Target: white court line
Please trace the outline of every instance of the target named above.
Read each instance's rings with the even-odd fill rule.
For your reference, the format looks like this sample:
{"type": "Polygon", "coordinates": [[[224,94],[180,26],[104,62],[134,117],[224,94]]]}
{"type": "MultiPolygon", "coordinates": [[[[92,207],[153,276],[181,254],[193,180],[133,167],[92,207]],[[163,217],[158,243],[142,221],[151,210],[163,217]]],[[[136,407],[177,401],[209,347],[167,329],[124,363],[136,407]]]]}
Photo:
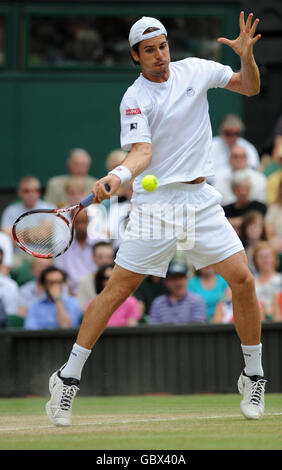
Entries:
{"type": "MultiPolygon", "coordinates": [[[[72,425],[66,428],[70,429],[72,427],[77,427],[98,425],[121,424],[148,423],[146,422],[166,422],[184,420],[205,420],[214,419],[237,418],[243,416],[240,414],[233,414],[231,415],[225,415],[203,416],[189,416],[188,418],[184,416],[163,418],[159,417],[153,418],[144,418],[136,419],[120,420],[98,421],[79,423],[72,424],[72,425]]],[[[53,425],[39,425],[37,426],[26,426],[4,427],[0,427],[0,433],[5,433],[21,431],[35,431],[43,429],[57,428],[53,425]]],[[[282,416],[282,412],[278,412],[276,413],[265,413],[264,416],[282,416]]],[[[61,425],[60,429],[64,428],[61,425]]]]}

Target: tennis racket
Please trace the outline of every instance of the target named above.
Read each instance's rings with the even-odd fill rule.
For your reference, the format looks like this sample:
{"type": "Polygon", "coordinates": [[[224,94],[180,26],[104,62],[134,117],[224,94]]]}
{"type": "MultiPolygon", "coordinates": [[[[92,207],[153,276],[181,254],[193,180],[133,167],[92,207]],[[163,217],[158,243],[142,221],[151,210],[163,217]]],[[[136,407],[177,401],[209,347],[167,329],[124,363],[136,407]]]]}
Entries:
{"type": "MultiPolygon", "coordinates": [[[[14,223],[12,230],[13,237],[18,247],[27,253],[35,257],[42,258],[55,258],[63,254],[71,245],[73,238],[75,221],[79,213],[93,202],[94,194],[91,193],[79,203],[71,207],[56,209],[41,209],[28,211],[20,216],[14,223]]],[[[108,184],[105,184],[105,188],[109,193],[110,189],[108,184]]]]}

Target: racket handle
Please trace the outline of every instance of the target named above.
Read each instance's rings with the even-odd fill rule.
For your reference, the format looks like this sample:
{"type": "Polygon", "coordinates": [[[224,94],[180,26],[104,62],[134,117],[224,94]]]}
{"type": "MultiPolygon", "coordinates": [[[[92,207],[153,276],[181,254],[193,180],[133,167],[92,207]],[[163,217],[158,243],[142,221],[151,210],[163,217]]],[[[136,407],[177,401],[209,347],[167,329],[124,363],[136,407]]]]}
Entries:
{"type": "MultiPolygon", "coordinates": [[[[94,196],[94,195],[95,194],[91,193],[83,199],[80,203],[83,208],[85,208],[92,204],[94,196]]],[[[110,187],[106,182],[104,185],[107,192],[110,192],[110,187]]]]}

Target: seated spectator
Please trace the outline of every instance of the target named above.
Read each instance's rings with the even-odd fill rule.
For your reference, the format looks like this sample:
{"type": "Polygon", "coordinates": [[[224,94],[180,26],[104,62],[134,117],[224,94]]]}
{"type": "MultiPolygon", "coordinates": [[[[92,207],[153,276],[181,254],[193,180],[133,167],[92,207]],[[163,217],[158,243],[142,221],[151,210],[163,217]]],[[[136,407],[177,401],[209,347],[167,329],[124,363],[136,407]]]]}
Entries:
{"type": "Polygon", "coordinates": [[[62,207],[70,207],[75,205],[79,202],[85,197],[87,196],[86,189],[85,180],[81,177],[77,177],[73,176],[68,178],[65,184],[65,192],[66,200],[63,202],[62,207]]]}
{"type": "Polygon", "coordinates": [[[87,231],[88,225],[88,213],[84,210],[78,214],[75,223],[74,239],[69,249],[63,254],[54,260],[54,265],[67,273],[68,279],[68,286],[72,295],[76,295],[79,281],[87,274],[93,272],[96,268],[93,258],[92,249],[93,251],[93,242],[88,237],[87,231]]]}
{"type": "MultiPolygon", "coordinates": [[[[108,322],[107,327],[136,326],[141,316],[138,306],[136,298],[130,295],[117,309],[112,315],[108,322]]],[[[100,267],[96,274],[95,279],[95,287],[97,295],[104,289],[112,273],[113,268],[115,264],[103,265],[105,266],[100,267]]]]}
{"type": "Polygon", "coordinates": [[[256,270],[253,261],[253,254],[254,248],[258,242],[267,239],[266,234],[266,229],[263,217],[261,213],[255,211],[251,211],[246,213],[243,219],[241,227],[240,236],[242,242],[247,256],[249,267],[252,273],[255,274],[256,270]]]}
{"type": "Polygon", "coordinates": [[[44,297],[34,302],[28,307],[24,324],[25,329],[32,329],[36,330],[43,329],[68,328],[79,326],[81,319],[81,310],[77,299],[69,295],[63,294],[63,287],[66,281],[66,274],[61,270],[53,266],[51,266],[42,271],[39,281],[44,290],[44,297]]]}
{"type": "Polygon", "coordinates": [[[0,248],[2,249],[3,253],[3,258],[1,268],[1,273],[5,275],[9,274],[11,269],[13,265],[13,244],[11,239],[5,232],[1,231],[0,234],[0,248]]]}
{"type": "Polygon", "coordinates": [[[212,323],[234,323],[233,313],[232,296],[232,292],[229,285],[225,291],[225,292],[223,297],[216,306],[215,313],[212,319],[212,323]]]}
{"type": "Polygon", "coordinates": [[[274,296],[273,303],[273,320],[276,321],[282,321],[282,289],[279,293],[274,296]]]}
{"type": "Polygon", "coordinates": [[[244,170],[240,170],[235,173],[232,178],[232,191],[234,192],[236,199],[234,203],[224,206],[223,207],[226,216],[236,231],[240,236],[241,225],[243,220],[243,216],[248,212],[253,211],[258,211],[264,216],[267,209],[266,205],[258,201],[250,201],[249,195],[250,193],[250,182],[248,173],[244,170]]]}
{"type": "Polygon", "coordinates": [[[230,168],[230,151],[234,145],[239,145],[245,149],[247,156],[247,166],[251,168],[258,169],[259,167],[259,155],[254,145],[242,137],[244,130],[244,125],[239,116],[232,114],[227,114],[222,121],[219,130],[219,135],[214,137],[212,141],[211,156],[215,171],[230,168]]]}
{"type": "Polygon", "coordinates": [[[271,204],[268,208],[266,213],[265,220],[267,236],[269,241],[279,254],[282,254],[282,177],[279,187],[278,195],[276,201],[271,204]]]}
{"type": "MultiPolygon", "coordinates": [[[[22,322],[19,322],[17,315],[18,311],[19,299],[19,288],[16,282],[7,275],[2,274],[0,270],[0,315],[2,327],[5,326],[11,327],[16,326],[22,326],[22,322]]],[[[0,267],[3,259],[3,251],[4,250],[0,249],[0,267]]]]}
{"type": "Polygon", "coordinates": [[[97,179],[89,175],[89,172],[91,164],[91,158],[87,151],[83,149],[73,149],[70,154],[67,160],[67,167],[68,173],[66,174],[52,177],[47,183],[45,195],[45,200],[49,202],[58,207],[62,207],[66,200],[66,183],[70,176],[78,177],[83,178],[85,185],[85,190],[87,194],[91,192],[95,183],[96,183],[97,179]]]}
{"type": "Polygon", "coordinates": [[[87,306],[90,300],[94,298],[97,294],[95,287],[95,278],[97,270],[103,266],[111,264],[114,262],[114,251],[111,243],[107,241],[101,241],[96,243],[93,247],[93,260],[96,267],[94,271],[88,273],[79,281],[77,291],[77,298],[79,301],[83,312],[85,312],[87,306]]]}
{"type": "Polygon", "coordinates": [[[232,176],[239,170],[244,170],[248,173],[250,184],[250,192],[249,197],[250,201],[256,200],[265,204],[266,196],[266,184],[267,180],[266,176],[259,171],[252,168],[247,168],[247,157],[246,150],[241,146],[235,144],[231,149],[230,154],[230,168],[220,169],[217,170],[213,184],[216,190],[219,191],[223,198],[221,204],[224,206],[235,202],[236,198],[231,186],[232,176]]]}
{"type": "Polygon", "coordinates": [[[271,205],[271,204],[275,203],[278,197],[280,185],[282,180],[282,143],[281,146],[281,152],[278,154],[280,166],[279,170],[278,170],[274,172],[269,176],[267,180],[266,195],[266,199],[267,205],[271,205]]]}
{"type": "Polygon", "coordinates": [[[155,298],[152,303],[149,315],[148,324],[174,324],[197,323],[202,323],[206,321],[206,309],[204,300],[197,294],[187,291],[187,267],[179,264],[170,263],[167,273],[166,282],[168,293],[155,298]]]}
{"type": "MultiPolygon", "coordinates": [[[[22,214],[30,210],[38,209],[53,208],[52,205],[40,199],[40,183],[38,179],[32,176],[24,176],[19,182],[17,190],[18,201],[9,205],[4,209],[1,220],[1,230],[7,234],[14,244],[12,233],[12,228],[15,221],[22,214]]],[[[30,256],[26,254],[18,248],[14,249],[13,268],[16,270],[23,264],[24,260],[30,261],[30,256]]]]}
{"type": "Polygon", "coordinates": [[[255,276],[255,283],[257,296],[263,313],[263,320],[274,320],[273,315],[273,306],[274,298],[282,289],[282,274],[277,272],[277,263],[278,265],[277,255],[275,251],[267,241],[261,241],[255,246],[253,254],[253,262],[256,268],[257,272],[255,276]]]}
{"type": "Polygon", "coordinates": [[[44,291],[43,287],[40,283],[39,279],[43,270],[52,265],[53,261],[54,260],[50,259],[32,258],[30,265],[30,269],[34,279],[27,282],[20,286],[20,295],[19,302],[18,315],[23,318],[25,318],[28,307],[34,302],[44,297],[44,291]]]}
{"type": "Polygon", "coordinates": [[[204,299],[206,306],[206,311],[207,321],[211,322],[215,312],[216,307],[218,303],[221,299],[228,285],[226,281],[222,277],[217,274],[212,266],[208,266],[203,268],[196,271],[196,275],[189,280],[187,285],[188,291],[198,294],[202,298],[204,299]]]}
{"type": "Polygon", "coordinates": [[[144,323],[147,323],[150,310],[153,301],[156,297],[169,293],[165,283],[164,279],[156,276],[151,275],[146,277],[145,277],[137,289],[133,294],[138,301],[139,309],[142,316],[140,320],[144,323]]]}
{"type": "Polygon", "coordinates": [[[121,149],[115,149],[111,151],[106,158],[106,160],[105,165],[108,172],[112,170],[116,167],[122,164],[127,155],[127,152],[126,152],[121,149]]]}

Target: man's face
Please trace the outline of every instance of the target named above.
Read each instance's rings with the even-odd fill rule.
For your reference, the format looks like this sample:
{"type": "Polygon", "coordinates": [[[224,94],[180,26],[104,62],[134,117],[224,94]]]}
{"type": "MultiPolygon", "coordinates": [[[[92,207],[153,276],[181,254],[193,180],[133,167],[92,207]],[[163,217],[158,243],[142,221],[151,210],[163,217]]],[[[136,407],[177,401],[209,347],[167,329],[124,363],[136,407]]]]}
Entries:
{"type": "Polygon", "coordinates": [[[94,256],[94,261],[98,267],[98,268],[104,266],[102,265],[112,264],[114,260],[114,256],[112,247],[108,246],[100,246],[95,249],[94,256]]]}
{"type": "Polygon", "coordinates": [[[230,156],[230,163],[233,171],[234,171],[247,168],[247,158],[245,150],[241,147],[237,146],[234,146],[231,151],[230,156]]]}
{"type": "Polygon", "coordinates": [[[35,205],[40,195],[40,187],[38,181],[35,179],[32,179],[21,182],[18,191],[18,195],[19,197],[23,202],[26,208],[32,209],[35,205]]]}
{"type": "Polygon", "coordinates": [[[179,274],[175,274],[170,276],[166,279],[166,284],[169,291],[170,295],[178,297],[184,297],[187,291],[187,276],[185,275],[179,274]]]}
{"type": "Polygon", "coordinates": [[[245,203],[249,200],[250,184],[248,180],[246,180],[241,183],[237,185],[233,186],[233,192],[235,195],[238,202],[245,203]]]}
{"type": "Polygon", "coordinates": [[[69,173],[73,176],[80,176],[82,177],[87,175],[89,171],[89,160],[87,156],[84,152],[80,151],[77,151],[72,155],[68,165],[69,173]]]}
{"type": "Polygon", "coordinates": [[[45,282],[44,286],[46,293],[52,297],[56,297],[60,295],[61,295],[64,282],[64,279],[62,273],[58,271],[55,271],[48,273],[45,278],[45,282]]]}
{"type": "Polygon", "coordinates": [[[222,128],[221,135],[226,143],[230,148],[234,146],[238,138],[239,138],[241,134],[241,130],[237,127],[227,127],[223,129],[222,128]]]}
{"type": "Polygon", "coordinates": [[[131,52],[133,57],[135,61],[139,61],[142,72],[145,78],[154,81],[158,78],[165,76],[169,72],[170,55],[168,43],[165,35],[159,35],[159,36],[141,41],[139,45],[139,55],[133,49],[131,52]]]}

